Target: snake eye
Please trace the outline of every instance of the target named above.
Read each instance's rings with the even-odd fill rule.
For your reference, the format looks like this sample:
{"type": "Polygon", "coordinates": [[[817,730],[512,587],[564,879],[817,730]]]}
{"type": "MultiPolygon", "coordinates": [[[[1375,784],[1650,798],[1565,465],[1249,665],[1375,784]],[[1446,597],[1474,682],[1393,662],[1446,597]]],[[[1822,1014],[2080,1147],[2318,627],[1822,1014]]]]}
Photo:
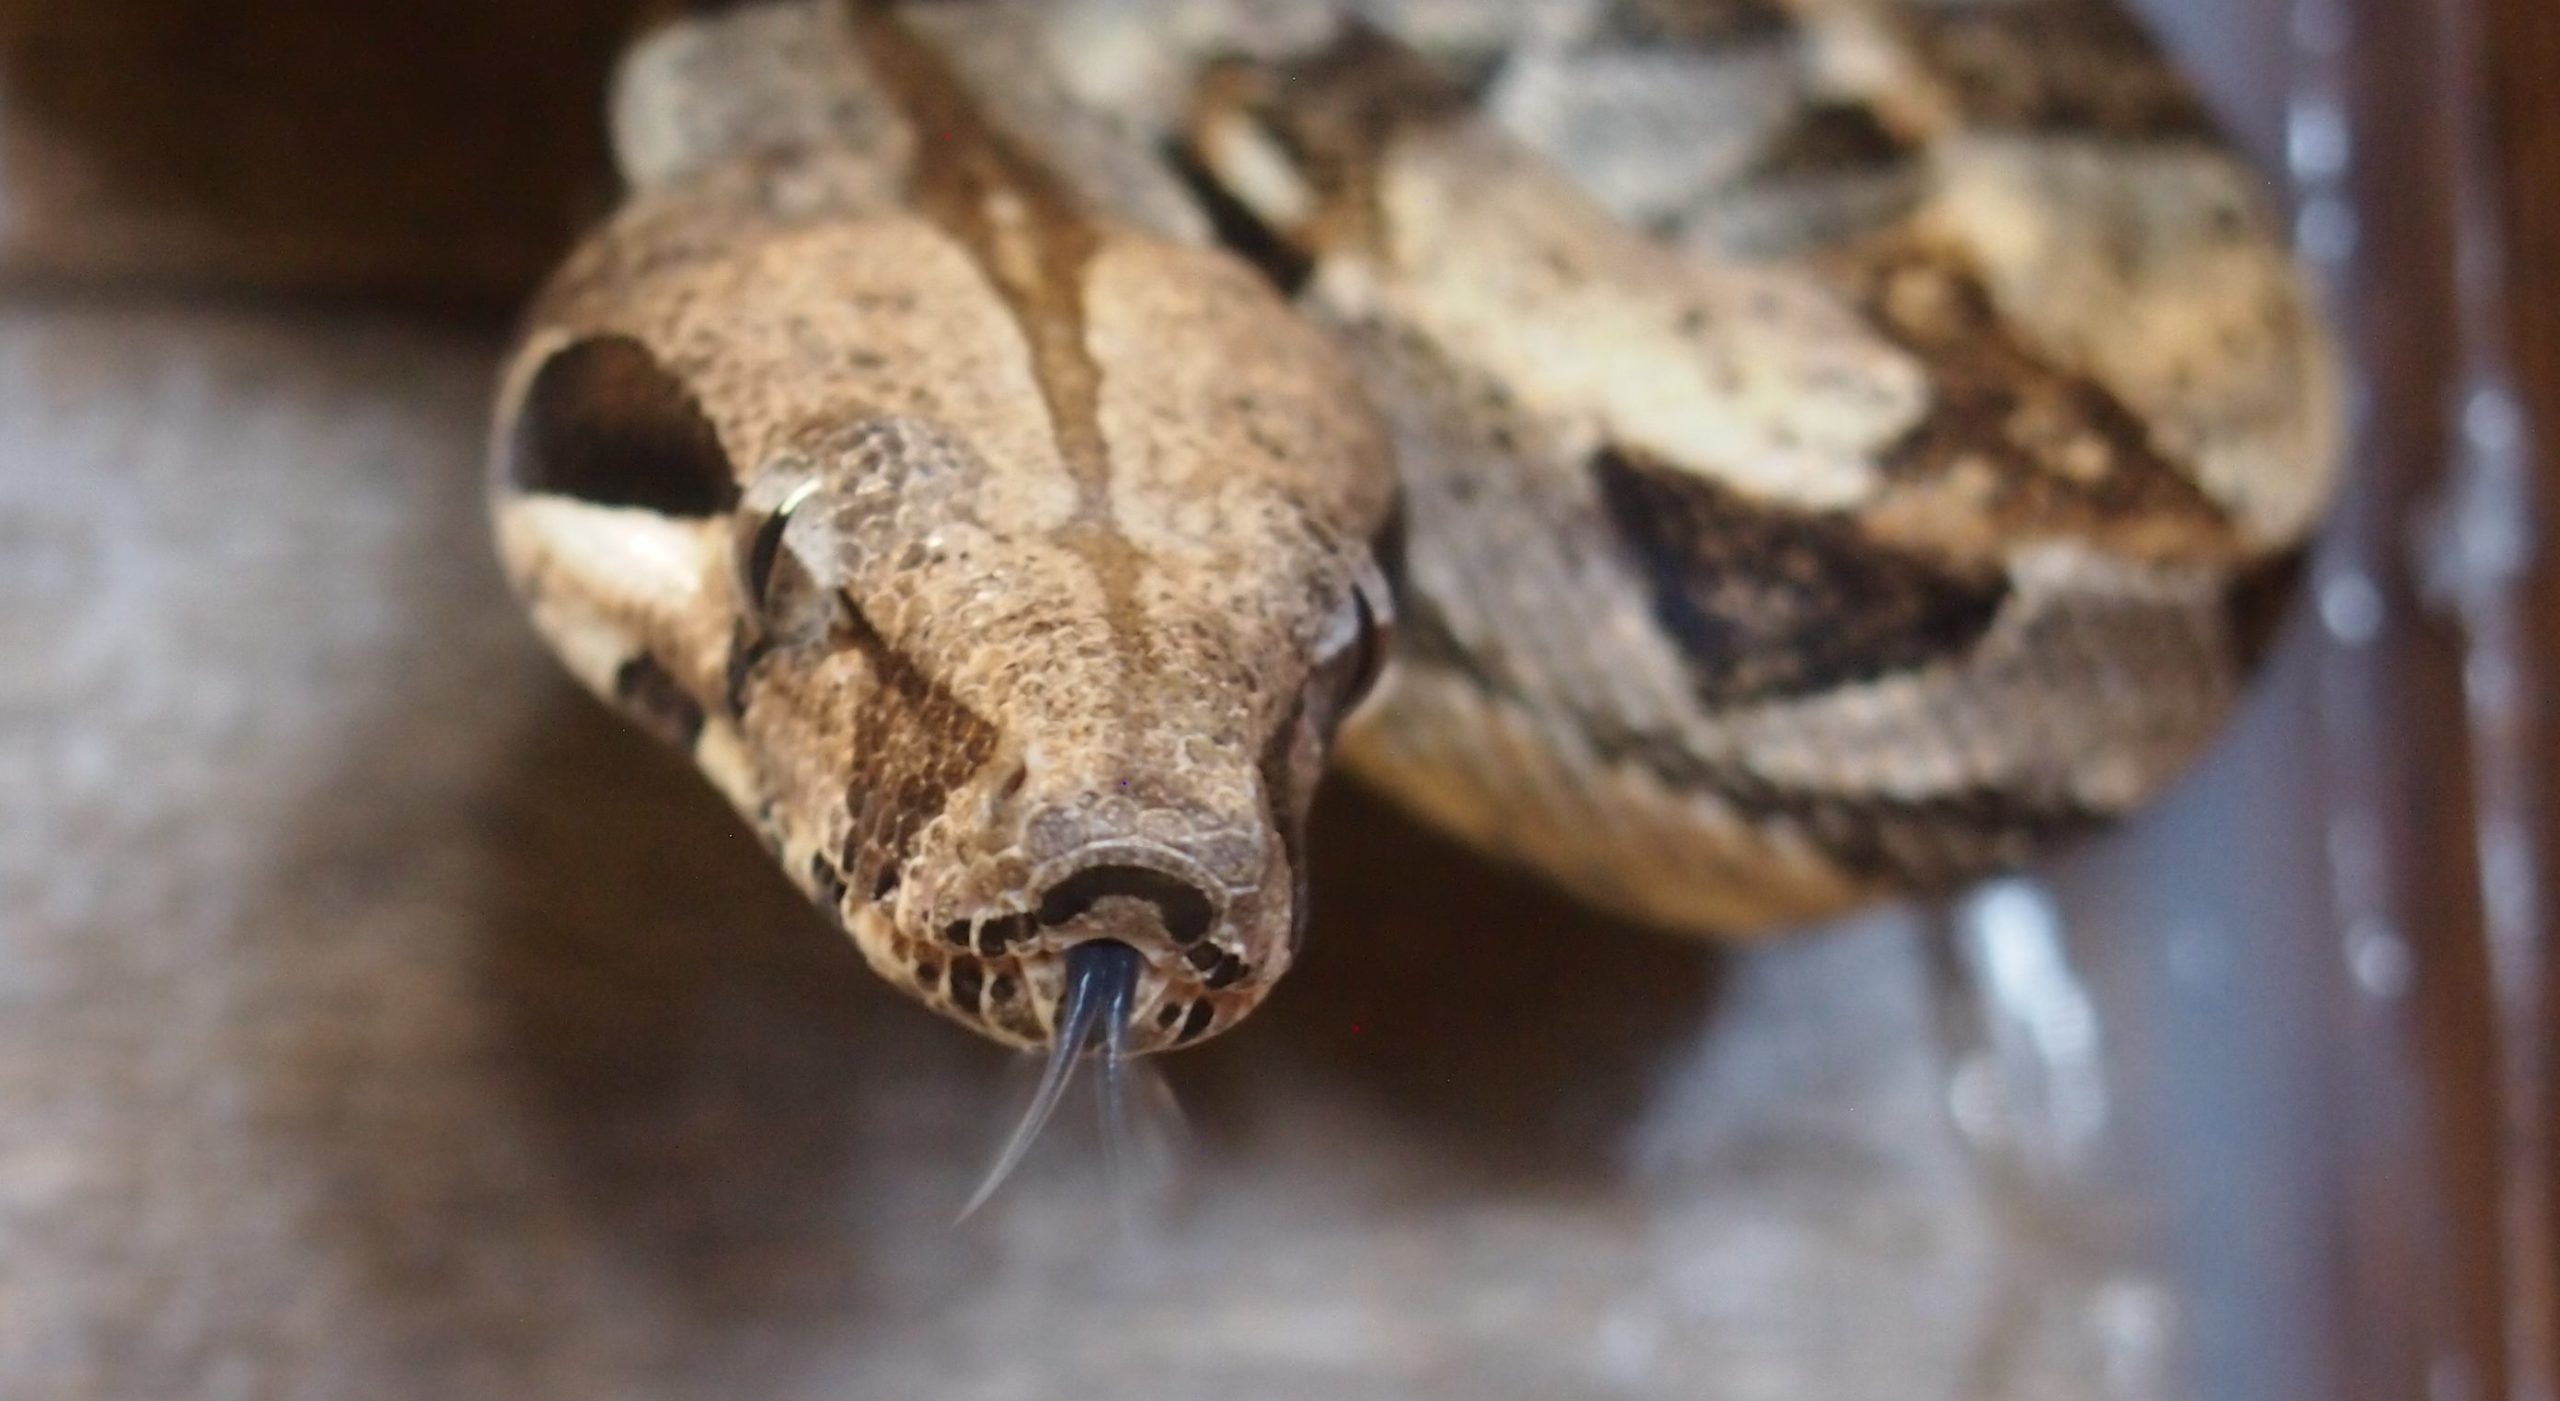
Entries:
{"type": "Polygon", "coordinates": [[[818,492],[821,482],[813,477],[794,485],[771,510],[760,517],[750,517],[752,527],[742,527],[733,550],[735,574],[733,584],[741,614],[760,623],[770,618],[774,575],[781,560],[784,537],[795,512],[818,492]]]}
{"type": "Polygon", "coordinates": [[[1392,616],[1372,603],[1368,590],[1354,589],[1353,598],[1358,617],[1359,633],[1355,663],[1341,703],[1344,714],[1356,708],[1374,689],[1386,666],[1392,637],[1392,616]]]}
{"type": "Polygon", "coordinates": [[[1328,732],[1359,705],[1374,688],[1384,670],[1391,651],[1392,609],[1381,592],[1373,599],[1374,582],[1356,584],[1317,648],[1317,660],[1310,678],[1309,701],[1315,715],[1322,716],[1328,732]]]}
{"type": "Polygon", "coordinates": [[[1325,707],[1317,712],[1329,716],[1328,729],[1355,710],[1376,686],[1392,654],[1397,591],[1405,584],[1406,526],[1400,501],[1377,529],[1343,610],[1349,618],[1337,620],[1318,649],[1318,674],[1329,685],[1325,693],[1314,698],[1325,707]]]}

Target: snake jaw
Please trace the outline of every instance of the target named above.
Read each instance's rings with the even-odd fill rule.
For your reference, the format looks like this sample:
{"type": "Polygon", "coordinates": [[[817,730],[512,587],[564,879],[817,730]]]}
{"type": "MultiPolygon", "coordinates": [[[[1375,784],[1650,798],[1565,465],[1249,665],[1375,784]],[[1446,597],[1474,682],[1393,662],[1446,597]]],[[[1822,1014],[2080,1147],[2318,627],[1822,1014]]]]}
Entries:
{"type": "MultiPolygon", "coordinates": [[[[885,894],[862,872],[819,891],[875,969],[936,1012],[1004,1045],[1032,1050],[1051,1044],[1074,950],[1101,939],[1134,949],[1139,965],[1130,1001],[1129,1052],[1140,1055],[1184,1047],[1239,1024],[1292,963],[1303,900],[1301,827],[1307,796],[1295,770],[1270,772],[1202,745],[1156,744],[1143,730],[1119,747],[1172,751],[1132,760],[1108,753],[1073,765],[1050,755],[1019,766],[1002,757],[989,764],[994,802],[966,790],[950,801],[885,894]]],[[[1314,745],[1311,722],[1294,711],[1285,721],[1293,755],[1314,745]]],[[[1019,716],[1016,731],[1041,739],[1040,714],[1019,716]]]]}
{"type": "MultiPolygon", "coordinates": [[[[929,1008],[998,1043],[1019,1050],[1039,1050],[1052,1044],[1050,1028],[1066,1022],[1062,1007],[1070,979],[1067,964],[1074,950],[1096,941],[1121,942],[1081,931],[1073,944],[1043,943],[991,956],[965,952],[894,930],[887,920],[865,910],[846,922],[857,944],[876,971],[929,1008]]],[[[1286,970],[1285,962],[1265,965],[1257,974],[1233,985],[1213,988],[1187,962],[1165,949],[1141,953],[1122,1048],[1131,1058],[1187,1047],[1241,1023],[1286,970]]]]}
{"type": "Polygon", "coordinates": [[[959,1215],[963,1221],[976,1212],[1012,1175],[1053,1114],[1073,1080],[1076,1065],[1089,1049],[1100,1054],[1105,1123],[1116,1136],[1124,1119],[1125,1068],[1129,1053],[1130,1026],[1146,961],[1135,948],[1114,938],[1080,942],[1065,953],[1065,984],[1053,1011],[1049,1050],[1040,1079],[1019,1121],[959,1215]]]}

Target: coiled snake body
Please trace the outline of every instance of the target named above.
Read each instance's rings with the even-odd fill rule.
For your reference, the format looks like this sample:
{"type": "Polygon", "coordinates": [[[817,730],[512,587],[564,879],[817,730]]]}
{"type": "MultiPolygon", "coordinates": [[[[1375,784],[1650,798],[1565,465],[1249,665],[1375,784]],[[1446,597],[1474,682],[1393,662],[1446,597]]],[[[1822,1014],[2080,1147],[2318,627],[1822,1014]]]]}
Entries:
{"type": "Polygon", "coordinates": [[[612,122],[631,197],[541,292],[502,380],[493,480],[501,554],[536,623],[580,679],[686,750],[885,978],[1011,1045],[1161,1050],[1234,1026],[1296,957],[1308,899],[1299,834],[1339,726],[1348,767],[1438,825],[1618,912],[1675,929],[1742,935],[2009,864],[2150,796],[2215,732],[2331,483],[2333,402],[2325,347],[2264,195],[2132,22],[2087,0],[1056,0],[773,0],[661,28],[625,60],[612,122]]]}

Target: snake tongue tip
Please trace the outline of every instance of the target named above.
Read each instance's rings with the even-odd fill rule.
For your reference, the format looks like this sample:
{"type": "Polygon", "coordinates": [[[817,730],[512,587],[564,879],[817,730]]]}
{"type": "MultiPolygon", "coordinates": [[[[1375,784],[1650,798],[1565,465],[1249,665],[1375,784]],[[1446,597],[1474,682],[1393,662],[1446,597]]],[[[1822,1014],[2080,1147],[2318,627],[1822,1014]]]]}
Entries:
{"type": "Polygon", "coordinates": [[[1144,962],[1135,949],[1116,940],[1101,939],[1079,944],[1068,952],[1065,985],[1054,1014],[1051,1045],[1041,1076],[1019,1121],[957,1218],[964,1222],[985,1204],[1016,1170],[1070,1088],[1076,1064],[1088,1046],[1098,1044],[1102,1054],[1107,1117],[1121,1085],[1129,1022],[1144,962]]]}

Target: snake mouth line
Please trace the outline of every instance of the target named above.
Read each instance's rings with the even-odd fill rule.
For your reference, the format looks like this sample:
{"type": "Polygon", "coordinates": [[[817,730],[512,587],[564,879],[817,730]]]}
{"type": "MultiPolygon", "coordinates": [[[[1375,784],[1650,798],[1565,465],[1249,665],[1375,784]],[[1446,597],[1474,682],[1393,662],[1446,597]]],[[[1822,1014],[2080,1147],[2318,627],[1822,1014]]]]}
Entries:
{"type": "Polygon", "coordinates": [[[1049,1055],[1029,1104],[989,1170],[960,1213],[963,1221],[981,1207],[1012,1175],[1057,1108],[1074,1077],[1075,1067],[1089,1048],[1097,1052],[1101,1067],[1106,1135],[1116,1140],[1123,1135],[1130,1022],[1145,961],[1135,948],[1117,940],[1095,938],[1068,951],[1065,986],[1057,1005],[1049,1055]]]}

